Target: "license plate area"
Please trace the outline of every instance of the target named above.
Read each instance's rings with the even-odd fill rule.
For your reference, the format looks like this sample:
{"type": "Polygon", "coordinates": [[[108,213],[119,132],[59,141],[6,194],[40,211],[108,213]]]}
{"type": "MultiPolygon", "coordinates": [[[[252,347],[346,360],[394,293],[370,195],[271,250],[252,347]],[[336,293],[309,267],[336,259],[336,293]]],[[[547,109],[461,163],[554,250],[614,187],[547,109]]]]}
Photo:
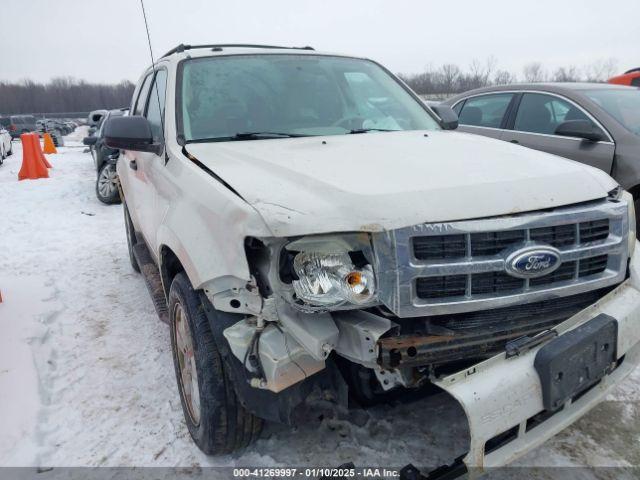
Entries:
{"type": "Polygon", "coordinates": [[[538,351],[534,362],[534,366],[540,378],[542,389],[544,408],[550,411],[559,409],[571,398],[592,386],[613,370],[617,357],[617,321],[612,317],[605,314],[601,314],[584,324],[552,340],[538,351]]]}

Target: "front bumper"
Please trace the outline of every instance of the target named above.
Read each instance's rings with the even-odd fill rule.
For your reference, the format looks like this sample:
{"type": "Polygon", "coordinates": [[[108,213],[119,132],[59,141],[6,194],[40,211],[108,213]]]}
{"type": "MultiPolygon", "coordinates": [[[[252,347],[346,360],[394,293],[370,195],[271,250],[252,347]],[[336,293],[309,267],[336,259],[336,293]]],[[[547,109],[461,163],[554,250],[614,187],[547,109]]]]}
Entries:
{"type": "Polygon", "coordinates": [[[574,422],[603,399],[607,392],[624,379],[640,362],[640,254],[635,254],[630,263],[630,277],[621,285],[597,302],[554,328],[560,335],[602,314],[606,314],[616,319],[618,324],[617,353],[618,360],[623,359],[617,368],[584,394],[552,414],[545,412],[540,379],[534,367],[534,360],[541,346],[515,357],[507,358],[505,352],[470,368],[443,378],[435,383],[454,397],[463,407],[469,424],[470,436],[470,448],[463,461],[472,476],[487,468],[503,466],[536,447],[574,422]]]}

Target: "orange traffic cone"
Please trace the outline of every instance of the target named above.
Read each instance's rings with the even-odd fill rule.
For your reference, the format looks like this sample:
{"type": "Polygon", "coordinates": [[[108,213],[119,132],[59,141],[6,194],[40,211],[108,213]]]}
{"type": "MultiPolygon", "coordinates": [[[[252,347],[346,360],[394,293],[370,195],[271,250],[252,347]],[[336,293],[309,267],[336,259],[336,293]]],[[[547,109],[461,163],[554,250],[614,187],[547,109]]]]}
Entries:
{"type": "Polygon", "coordinates": [[[57,150],[52,139],[51,135],[48,133],[44,133],[43,135],[44,141],[44,145],[43,152],[47,154],[57,154],[57,150]]]}
{"type": "Polygon", "coordinates": [[[39,141],[36,136],[29,134],[23,134],[20,136],[23,150],[23,156],[22,165],[18,175],[19,180],[29,179],[48,178],[49,176],[47,168],[40,157],[39,150],[39,141]]]}
{"type": "Polygon", "coordinates": [[[52,168],[52,166],[45,157],[40,144],[39,135],[36,133],[32,133],[32,134],[34,138],[34,142],[37,148],[38,154],[41,160],[47,168],[52,168]]]}

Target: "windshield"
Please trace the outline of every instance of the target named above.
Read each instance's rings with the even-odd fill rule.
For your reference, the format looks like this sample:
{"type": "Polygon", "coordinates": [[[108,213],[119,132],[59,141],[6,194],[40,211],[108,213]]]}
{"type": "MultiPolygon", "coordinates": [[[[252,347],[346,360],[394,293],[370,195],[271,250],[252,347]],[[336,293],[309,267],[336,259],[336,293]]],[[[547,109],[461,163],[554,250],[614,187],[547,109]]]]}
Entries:
{"type": "Polygon", "coordinates": [[[392,77],[374,62],[358,59],[326,56],[265,54],[193,59],[183,63],[180,93],[179,129],[187,141],[195,141],[263,138],[246,135],[250,133],[270,134],[275,137],[309,135],[337,135],[377,130],[439,130],[439,125],[420,104],[392,77]]]}
{"type": "Polygon", "coordinates": [[[640,89],[628,87],[628,89],[594,90],[584,91],[585,94],[619,122],[626,128],[635,134],[640,135],[640,89]]]}

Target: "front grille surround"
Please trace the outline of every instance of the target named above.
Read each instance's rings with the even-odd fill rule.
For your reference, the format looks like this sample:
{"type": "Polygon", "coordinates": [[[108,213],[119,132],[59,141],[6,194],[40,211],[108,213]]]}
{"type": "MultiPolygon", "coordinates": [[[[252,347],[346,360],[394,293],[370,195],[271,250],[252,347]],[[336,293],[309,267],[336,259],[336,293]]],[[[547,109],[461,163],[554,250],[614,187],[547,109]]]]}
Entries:
{"type": "Polygon", "coordinates": [[[480,309],[501,307],[571,295],[614,285],[624,281],[628,256],[628,229],[627,206],[624,200],[608,199],[545,211],[475,220],[435,224],[423,224],[373,235],[374,252],[376,256],[379,299],[399,317],[410,317],[469,312],[480,309]],[[561,266],[554,272],[534,279],[517,279],[506,272],[506,258],[510,252],[529,246],[551,246],[559,250],[561,266]],[[465,247],[462,255],[461,242],[465,247]]]}

